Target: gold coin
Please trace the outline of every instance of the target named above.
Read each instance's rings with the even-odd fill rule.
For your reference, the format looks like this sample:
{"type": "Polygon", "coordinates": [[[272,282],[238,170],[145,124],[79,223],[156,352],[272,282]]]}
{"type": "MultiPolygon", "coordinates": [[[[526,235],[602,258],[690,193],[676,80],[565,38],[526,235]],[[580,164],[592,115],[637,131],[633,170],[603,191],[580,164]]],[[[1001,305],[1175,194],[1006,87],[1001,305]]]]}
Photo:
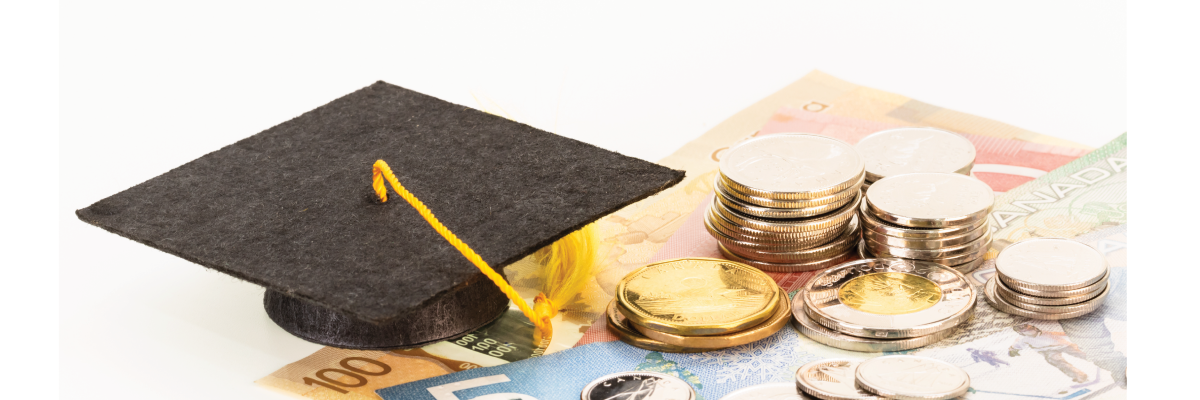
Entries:
{"type": "Polygon", "coordinates": [[[763,323],[745,330],[724,335],[704,336],[688,336],[659,332],[642,326],[634,325],[635,329],[650,339],[671,345],[687,348],[716,350],[751,343],[771,336],[786,326],[791,316],[791,302],[783,291],[779,290],[779,304],[774,314],[770,319],[763,323]]]}
{"type": "Polygon", "coordinates": [[[940,287],[930,280],[920,276],[896,272],[883,272],[865,275],[854,278],[844,284],[838,291],[839,300],[845,305],[857,310],[873,314],[894,315],[914,313],[934,306],[940,301],[942,294],[940,287]]]}
{"type": "Polygon", "coordinates": [[[672,345],[651,339],[638,332],[630,325],[628,321],[617,309],[616,300],[609,303],[607,310],[607,326],[610,332],[620,340],[635,347],[653,351],[675,353],[691,353],[707,351],[711,349],[697,348],[691,348],[672,345]]]}
{"type": "Polygon", "coordinates": [[[742,330],[760,324],[772,316],[778,307],[778,287],[768,275],[750,266],[726,260],[706,258],[681,258],[647,265],[632,272],[622,279],[617,288],[618,309],[635,325],[640,325],[657,331],[690,336],[719,335],[742,330]]]}

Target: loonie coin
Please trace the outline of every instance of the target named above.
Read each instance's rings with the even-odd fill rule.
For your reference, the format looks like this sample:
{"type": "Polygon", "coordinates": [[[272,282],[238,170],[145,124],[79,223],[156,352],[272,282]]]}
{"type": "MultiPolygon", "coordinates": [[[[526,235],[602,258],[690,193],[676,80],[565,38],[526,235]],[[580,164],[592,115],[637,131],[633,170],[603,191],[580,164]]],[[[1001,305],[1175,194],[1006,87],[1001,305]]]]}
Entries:
{"type": "Polygon", "coordinates": [[[778,263],[802,263],[822,260],[843,254],[854,248],[859,239],[858,216],[853,216],[845,228],[841,236],[828,243],[808,249],[792,251],[774,251],[770,249],[754,249],[752,243],[740,242],[719,233],[715,237],[727,250],[747,259],[765,262],[778,263]]]}
{"type": "Polygon", "coordinates": [[[855,371],[856,383],[864,390],[890,399],[905,400],[938,400],[949,399],[966,394],[970,386],[970,377],[965,371],[946,362],[926,357],[906,355],[893,355],[872,358],[861,363],[855,371]]]}
{"type": "Polygon", "coordinates": [[[976,224],[990,212],[994,201],[993,191],[988,185],[975,178],[953,173],[911,173],[899,175],[893,175],[875,182],[866,193],[867,210],[882,221],[904,226],[920,228],[935,228],[976,224]]]}
{"type": "Polygon", "coordinates": [[[812,320],[808,315],[802,296],[798,294],[792,304],[793,323],[797,330],[814,341],[833,347],[845,350],[864,352],[889,352],[902,351],[921,347],[938,342],[948,337],[955,331],[957,327],[951,327],[929,335],[903,339],[878,339],[859,337],[838,333],[812,320]]]}
{"type": "Polygon", "coordinates": [[[1042,298],[1068,298],[1089,295],[1094,295],[1105,288],[1107,285],[1108,271],[1100,280],[1093,284],[1083,288],[1061,291],[1042,291],[1025,288],[1017,290],[1006,285],[1003,280],[998,280],[1002,284],[998,286],[998,291],[1002,287],[1020,294],[1042,298]]]}
{"type": "Polygon", "coordinates": [[[924,239],[918,239],[894,237],[871,230],[863,229],[863,235],[878,243],[890,246],[907,248],[917,250],[935,250],[964,245],[980,238],[989,232],[989,227],[984,218],[985,223],[980,225],[975,229],[961,235],[940,238],[924,239]]]}
{"type": "Polygon", "coordinates": [[[1091,312],[1100,307],[1107,293],[1107,284],[1104,293],[1092,300],[1094,307],[1079,309],[1075,311],[1059,313],[1053,313],[1039,312],[1025,309],[1011,303],[996,294],[996,277],[992,277],[984,285],[984,296],[991,305],[998,310],[1005,313],[1034,319],[1049,320],[1057,320],[1073,318],[1081,316],[1091,312]]]}
{"type": "Polygon", "coordinates": [[[711,207],[706,212],[705,219],[713,228],[740,240],[747,241],[762,242],[767,244],[780,242],[805,245],[811,247],[829,242],[843,232],[844,225],[830,225],[822,229],[804,232],[772,232],[741,226],[721,215],[714,209],[718,207],[711,207]]]}
{"type": "Polygon", "coordinates": [[[918,172],[958,172],[967,169],[968,173],[976,158],[976,150],[972,143],[964,137],[958,134],[934,128],[898,128],[878,132],[865,137],[854,146],[865,160],[867,178],[874,181],[893,175],[918,172]]]}
{"type": "Polygon", "coordinates": [[[805,209],[829,206],[831,204],[843,204],[854,196],[854,184],[848,189],[825,196],[811,199],[785,200],[774,199],[742,193],[725,185],[719,176],[714,182],[715,192],[722,197],[735,199],[745,203],[761,207],[767,207],[777,209],[805,209]]]}
{"type": "Polygon", "coordinates": [[[752,327],[742,331],[721,335],[697,336],[685,336],[661,332],[642,326],[634,325],[635,329],[650,339],[672,345],[689,348],[703,348],[712,350],[738,346],[754,342],[773,335],[787,325],[787,321],[791,318],[791,307],[787,295],[780,289],[779,304],[774,315],[769,320],[758,326],[752,327]]]}
{"type": "Polygon", "coordinates": [[[831,227],[844,225],[854,213],[862,196],[859,192],[851,202],[832,212],[819,216],[809,218],[787,219],[769,219],[751,216],[731,209],[719,201],[713,202],[711,209],[721,216],[737,225],[764,231],[792,233],[799,232],[810,232],[823,231],[831,227]]]}
{"type": "Polygon", "coordinates": [[[581,393],[581,400],[603,400],[633,398],[648,400],[690,400],[695,399],[695,392],[689,384],[681,379],[670,375],[655,372],[641,371],[632,371],[612,374],[601,377],[588,384],[581,393]]]}
{"type": "Polygon", "coordinates": [[[1108,272],[1108,266],[1103,255],[1088,245],[1066,239],[1056,238],[1030,238],[1010,245],[1003,250],[996,259],[996,270],[1002,281],[1012,289],[1023,292],[1027,289],[1042,291],[1057,291],[1077,289],[1089,286],[1100,280],[1108,272]]]}
{"type": "MultiPolygon", "coordinates": [[[[933,258],[920,260],[931,262],[950,267],[969,263],[983,257],[986,253],[986,249],[990,243],[990,238],[984,237],[989,240],[989,244],[985,244],[981,250],[974,253],[970,253],[949,257],[933,258]]],[[[886,257],[911,259],[900,254],[913,254],[906,249],[882,245],[868,239],[866,242],[867,247],[872,254],[876,254],[879,257],[886,257]]]]}
{"type": "Polygon", "coordinates": [[[620,340],[635,347],[653,351],[672,353],[691,353],[708,351],[711,349],[703,349],[689,348],[671,345],[648,338],[638,332],[631,326],[626,318],[617,309],[616,300],[614,299],[607,308],[607,326],[610,332],[620,340]]]}
{"type": "Polygon", "coordinates": [[[958,325],[971,317],[975,301],[975,291],[962,274],[950,268],[930,262],[894,259],[870,259],[847,262],[819,273],[808,281],[801,292],[810,318],[834,331],[849,335],[882,339],[910,338],[929,335],[958,325]]]}
{"type": "Polygon", "coordinates": [[[719,335],[742,330],[760,324],[774,315],[778,307],[778,285],[766,274],[750,266],[724,260],[705,258],[682,258],[649,264],[626,275],[616,287],[619,310],[636,326],[648,327],[657,331],[685,335],[719,335]]]}
{"type": "Polygon", "coordinates": [[[836,139],[813,134],[777,134],[748,140],[730,149],[719,163],[719,171],[724,184],[735,190],[752,195],[780,200],[820,198],[848,189],[857,184],[864,173],[863,159],[851,145],[836,139]]]}
{"type": "Polygon", "coordinates": [[[854,372],[861,361],[847,358],[828,358],[807,363],[798,368],[795,374],[795,388],[806,394],[825,400],[872,400],[881,398],[864,391],[856,387],[854,372]]]}
{"type": "Polygon", "coordinates": [[[724,256],[731,260],[752,266],[760,270],[770,272],[802,272],[818,270],[834,266],[850,260],[856,257],[857,253],[853,248],[849,249],[846,253],[834,256],[828,259],[804,263],[774,263],[749,260],[736,254],[731,252],[718,242],[718,247],[722,254],[724,256]]]}
{"type": "Polygon", "coordinates": [[[987,224],[987,218],[982,218],[974,224],[939,228],[915,228],[895,225],[884,222],[870,212],[865,202],[860,202],[860,214],[862,218],[864,231],[870,231],[892,237],[910,239],[937,239],[964,235],[987,224]]]}
{"type": "Polygon", "coordinates": [[[953,246],[942,247],[935,249],[920,249],[902,246],[890,245],[876,241],[874,236],[864,236],[864,238],[872,249],[883,247],[887,247],[887,254],[897,257],[924,260],[930,260],[949,259],[955,257],[964,256],[968,259],[974,259],[973,255],[981,254],[981,250],[985,252],[991,243],[991,238],[990,233],[985,233],[983,237],[967,243],[953,246]]]}
{"type": "Polygon", "coordinates": [[[799,392],[795,383],[789,382],[776,382],[763,384],[747,387],[733,391],[720,398],[720,400],[808,400],[813,398],[799,392]]]}

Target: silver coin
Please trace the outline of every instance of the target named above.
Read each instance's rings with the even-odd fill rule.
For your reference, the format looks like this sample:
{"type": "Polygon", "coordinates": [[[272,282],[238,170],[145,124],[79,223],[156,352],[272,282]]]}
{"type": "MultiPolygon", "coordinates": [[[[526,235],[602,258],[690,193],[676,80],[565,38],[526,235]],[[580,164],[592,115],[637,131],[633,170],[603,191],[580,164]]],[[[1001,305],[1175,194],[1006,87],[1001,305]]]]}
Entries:
{"type": "Polygon", "coordinates": [[[1005,284],[1014,289],[1031,289],[1041,291],[1058,291],[1082,288],[1093,284],[1101,279],[1107,272],[1109,267],[1103,255],[1088,245],[1066,239],[1056,238],[1031,238],[1009,245],[996,257],[996,270],[1005,284]]]}
{"type": "Polygon", "coordinates": [[[722,400],[808,400],[812,398],[799,392],[795,383],[791,382],[777,382],[757,385],[744,388],[731,392],[719,399],[722,400]]]}
{"type": "Polygon", "coordinates": [[[1055,306],[1078,304],[1097,297],[1108,284],[1106,280],[1100,281],[1093,285],[1102,288],[1096,291],[1076,296],[1062,297],[1045,297],[1033,296],[1018,292],[1008,287],[1000,280],[996,286],[996,293],[1010,303],[1026,308],[1023,304],[1055,306]]]}
{"type": "Polygon", "coordinates": [[[1060,291],[1043,291],[1026,288],[1019,289],[1010,287],[1003,283],[1003,279],[998,280],[1006,289],[1011,290],[1024,295],[1035,296],[1041,298],[1069,298],[1095,294],[1102,290],[1106,287],[1109,273],[1107,271],[1104,276],[1099,280],[1091,285],[1082,288],[1060,291]]]}
{"type": "Polygon", "coordinates": [[[996,288],[997,280],[994,276],[985,283],[983,293],[988,303],[998,310],[1005,313],[1034,319],[1047,320],[1058,320],[1074,318],[1084,315],[1093,311],[1101,306],[1107,291],[1107,285],[1105,285],[1105,294],[1092,300],[1099,300],[1094,308],[1089,309],[1085,308],[1070,312],[1058,313],[1053,313],[1039,312],[1025,309],[1007,301],[996,293],[996,288]]]}
{"type": "Polygon", "coordinates": [[[898,128],[878,132],[865,137],[854,146],[864,158],[866,173],[873,182],[888,176],[918,172],[939,172],[956,173],[973,165],[976,155],[976,149],[970,141],[958,134],[934,128],[898,128]]]}
{"type": "Polygon", "coordinates": [[[789,219],[810,217],[831,212],[840,208],[855,198],[853,196],[847,195],[831,203],[803,208],[779,208],[762,206],[743,201],[723,191],[719,184],[716,189],[717,199],[727,207],[748,215],[764,218],[789,219]]]}
{"type": "Polygon", "coordinates": [[[715,180],[714,185],[716,192],[723,197],[736,199],[748,204],[776,209],[807,209],[827,206],[834,203],[843,204],[850,198],[854,197],[854,191],[857,185],[851,185],[848,189],[818,198],[806,199],[784,200],[773,199],[740,192],[726,185],[724,180],[718,176],[715,180]]]}
{"type": "Polygon", "coordinates": [[[936,239],[963,235],[987,224],[987,218],[983,218],[974,224],[939,228],[914,228],[890,224],[881,220],[869,211],[865,202],[860,202],[860,213],[862,217],[864,231],[870,231],[893,237],[909,239],[936,239]]]}
{"type": "Polygon", "coordinates": [[[898,339],[925,336],[957,326],[971,317],[976,298],[975,292],[964,275],[950,268],[933,263],[911,260],[877,258],[847,262],[819,273],[808,281],[801,292],[811,319],[837,332],[854,336],[882,339],[898,339]]]}
{"type": "Polygon", "coordinates": [[[863,259],[874,258],[874,257],[867,248],[864,239],[860,239],[858,246],[858,253],[859,257],[863,259]]]}
{"type": "Polygon", "coordinates": [[[855,215],[846,226],[842,235],[830,242],[819,246],[801,250],[791,251],[773,251],[762,249],[756,249],[744,242],[737,241],[718,232],[714,237],[728,250],[744,258],[759,261],[775,263],[802,263],[822,260],[843,254],[854,248],[859,239],[859,230],[858,219],[855,215]]]}
{"type": "Polygon", "coordinates": [[[719,170],[727,185],[743,193],[775,199],[809,199],[827,196],[847,189],[856,184],[864,173],[863,159],[851,145],[836,139],[813,134],[776,134],[747,140],[730,149],[719,163],[719,170]]]}
{"type": "Polygon", "coordinates": [[[822,231],[833,226],[843,226],[854,215],[862,196],[858,193],[851,202],[830,213],[816,217],[792,219],[770,219],[751,216],[729,208],[719,201],[713,201],[711,209],[718,214],[736,225],[764,231],[789,233],[822,231]]]}
{"type": "Polygon", "coordinates": [[[586,386],[581,393],[581,400],[606,400],[618,398],[633,398],[649,400],[690,400],[695,399],[695,392],[688,383],[674,376],[654,372],[638,371],[632,371],[606,375],[595,380],[586,386]]]}
{"type": "MultiPolygon", "coordinates": [[[[768,240],[753,237],[749,237],[734,233],[717,223],[712,222],[707,215],[704,221],[705,228],[715,239],[731,248],[738,250],[748,249],[760,251],[775,252],[797,251],[804,250],[819,246],[826,243],[815,243],[804,240],[786,240],[782,241],[768,240]]],[[[830,235],[834,238],[837,236],[830,235]]]]}
{"type": "Polygon", "coordinates": [[[970,273],[977,269],[981,265],[983,264],[985,257],[982,256],[974,260],[962,264],[951,266],[951,268],[965,275],[970,273]]]}
{"type": "Polygon", "coordinates": [[[980,238],[989,232],[989,226],[984,218],[985,223],[981,224],[976,228],[962,235],[939,238],[927,239],[916,239],[895,237],[871,230],[864,229],[863,234],[867,237],[876,242],[886,245],[911,249],[926,250],[931,250],[944,249],[952,247],[965,245],[980,238]]]}
{"type": "Polygon", "coordinates": [[[721,252],[727,259],[749,265],[766,272],[803,272],[819,270],[837,265],[850,260],[857,256],[856,252],[852,249],[843,254],[836,255],[828,259],[803,263],[773,263],[750,260],[731,252],[718,242],[718,247],[721,252]]]}
{"type": "Polygon", "coordinates": [[[873,358],[861,363],[855,372],[856,383],[866,391],[892,399],[905,400],[940,400],[949,399],[966,394],[970,386],[970,376],[960,368],[943,361],[926,357],[906,355],[894,355],[873,358]]]}
{"type": "Polygon", "coordinates": [[[933,260],[948,259],[961,256],[969,256],[965,259],[973,259],[972,255],[980,254],[987,251],[991,243],[990,233],[985,232],[983,236],[967,243],[933,249],[924,249],[901,246],[878,242],[875,235],[864,235],[864,238],[872,249],[883,246],[888,248],[888,254],[897,257],[924,260],[933,260]]]}
{"type": "Polygon", "coordinates": [[[980,250],[974,253],[969,253],[953,256],[918,259],[911,256],[915,254],[911,250],[890,246],[882,245],[868,239],[866,241],[866,245],[870,252],[878,257],[888,257],[912,259],[931,262],[950,267],[968,263],[984,256],[987,252],[990,241],[990,236],[985,236],[982,240],[987,240],[980,250]]]}
{"type": "Polygon", "coordinates": [[[1108,292],[1108,285],[1106,281],[1105,288],[1095,296],[1082,302],[1073,304],[1057,305],[1046,305],[1020,302],[1004,296],[999,288],[1005,286],[999,281],[995,281],[993,289],[998,297],[1004,299],[1005,302],[1020,308],[1034,312],[1050,314],[1085,313],[1098,309],[1106,299],[1108,292]]]}
{"type": "Polygon", "coordinates": [[[934,228],[976,224],[991,211],[994,200],[994,193],[988,185],[972,177],[951,173],[910,173],[891,176],[874,182],[866,194],[867,209],[882,221],[904,226],[920,228],[934,228]]]}
{"type": "Polygon", "coordinates": [[[814,341],[833,347],[845,350],[863,352],[889,352],[909,350],[932,344],[942,340],[954,333],[958,326],[951,327],[929,335],[902,339],[877,339],[860,337],[842,334],[834,331],[812,320],[807,311],[801,296],[797,295],[793,300],[793,326],[800,332],[814,341]]]}
{"type": "Polygon", "coordinates": [[[743,241],[785,246],[790,245],[796,245],[800,249],[817,246],[831,241],[844,231],[845,223],[840,225],[832,224],[822,229],[809,231],[793,232],[779,232],[765,231],[739,225],[722,215],[716,209],[720,206],[710,206],[704,219],[715,229],[729,236],[743,241]]]}
{"type": "Polygon", "coordinates": [[[855,384],[855,371],[860,361],[847,358],[829,358],[808,363],[798,368],[795,375],[795,389],[812,396],[825,400],[872,400],[881,398],[870,393],[861,390],[855,384]]]}

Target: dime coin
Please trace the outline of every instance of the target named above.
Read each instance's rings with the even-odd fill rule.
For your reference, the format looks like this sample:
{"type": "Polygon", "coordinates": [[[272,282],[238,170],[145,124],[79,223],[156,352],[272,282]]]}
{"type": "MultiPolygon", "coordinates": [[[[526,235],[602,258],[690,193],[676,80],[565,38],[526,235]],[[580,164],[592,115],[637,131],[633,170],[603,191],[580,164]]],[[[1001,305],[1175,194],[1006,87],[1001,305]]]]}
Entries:
{"type": "Polygon", "coordinates": [[[793,323],[796,329],[806,336],[815,341],[829,346],[845,350],[864,352],[890,352],[907,350],[921,347],[938,342],[948,337],[955,331],[957,327],[951,327],[929,335],[903,339],[877,339],[852,336],[838,333],[812,320],[808,315],[802,296],[797,295],[792,304],[793,323]]]}
{"type": "Polygon", "coordinates": [[[840,208],[854,199],[853,193],[842,198],[834,202],[817,206],[802,208],[779,208],[762,206],[745,202],[722,192],[722,187],[717,185],[717,199],[725,206],[744,214],[762,218],[789,219],[810,217],[827,213],[840,208]]]}
{"type": "Polygon", "coordinates": [[[1003,250],[996,259],[996,271],[1006,285],[1019,291],[1026,288],[1041,291],[1056,291],[1076,289],[1086,287],[1100,280],[1108,272],[1108,266],[1103,255],[1088,245],[1066,239],[1056,238],[1031,238],[1014,243],[1003,250]]]}
{"type": "Polygon", "coordinates": [[[646,327],[634,325],[635,329],[647,337],[657,341],[673,345],[690,348],[721,349],[751,343],[769,337],[783,328],[791,317],[791,307],[786,294],[780,290],[779,305],[771,319],[758,326],[730,334],[705,336],[685,336],[655,331],[646,327]]]}
{"type": "Polygon", "coordinates": [[[974,224],[939,228],[914,228],[895,225],[884,222],[870,212],[865,202],[860,202],[860,213],[863,221],[864,231],[869,231],[892,237],[910,239],[936,239],[961,236],[977,229],[987,224],[987,218],[982,218],[974,224]]]}
{"type": "Polygon", "coordinates": [[[1073,318],[1084,315],[1093,311],[1101,305],[1107,292],[1107,284],[1105,294],[1091,300],[1095,302],[1095,308],[1085,308],[1074,311],[1061,313],[1050,313],[1033,311],[1022,308],[1007,301],[996,294],[996,277],[992,277],[984,285],[984,294],[986,299],[993,307],[1002,312],[1014,315],[1043,320],[1057,320],[1073,318]]]}
{"type": "Polygon", "coordinates": [[[787,242],[795,244],[806,244],[810,247],[828,242],[843,232],[844,225],[829,225],[822,229],[798,232],[777,232],[765,231],[742,226],[721,215],[716,210],[717,206],[712,206],[707,211],[705,219],[713,228],[735,238],[746,241],[764,242],[787,242]]]}
{"type": "Polygon", "coordinates": [[[808,363],[798,368],[795,375],[796,383],[794,387],[807,394],[825,400],[872,400],[880,398],[868,392],[863,391],[856,386],[854,373],[860,361],[846,358],[829,358],[808,363]]]}
{"type": "Polygon", "coordinates": [[[747,140],[729,150],[719,163],[720,174],[726,185],[738,191],[758,196],[782,200],[819,198],[843,191],[857,184],[864,173],[863,159],[851,145],[836,139],[813,134],[777,134],[747,140]]]}
{"type": "Polygon", "coordinates": [[[760,270],[770,272],[802,272],[818,270],[834,266],[850,260],[857,256],[857,252],[852,248],[843,254],[837,255],[828,259],[804,263],[774,263],[749,260],[736,254],[731,252],[718,242],[719,249],[724,256],[731,260],[752,266],[760,270]]]}
{"type": "Polygon", "coordinates": [[[938,400],[949,399],[966,394],[970,386],[970,377],[966,372],[946,362],[930,358],[906,355],[894,355],[873,358],[861,363],[855,371],[856,383],[866,391],[892,399],[905,400],[938,400]]]}
{"type": "Polygon", "coordinates": [[[935,249],[921,249],[887,244],[876,241],[874,236],[865,236],[864,238],[873,249],[877,247],[887,247],[887,253],[895,257],[928,260],[948,259],[953,257],[964,256],[969,259],[975,258],[970,256],[979,254],[990,246],[991,242],[990,233],[985,233],[982,238],[963,244],[943,247],[935,249]]]}
{"type": "Polygon", "coordinates": [[[690,400],[695,399],[695,392],[689,384],[681,379],[670,375],[660,373],[643,371],[631,371],[606,375],[595,380],[586,386],[581,393],[581,400],[641,399],[648,400],[690,400]]]}
{"type": "Polygon", "coordinates": [[[796,384],[791,382],[778,382],[757,385],[744,388],[730,392],[719,400],[807,400],[812,398],[798,392],[796,384]]]}
{"type": "Polygon", "coordinates": [[[726,249],[748,259],[759,261],[777,263],[800,263],[817,261],[826,259],[843,254],[854,248],[859,239],[857,216],[852,216],[842,235],[831,242],[808,249],[792,251],[774,251],[770,249],[755,249],[751,243],[741,242],[718,233],[715,237],[726,249]]]}
{"type": "Polygon", "coordinates": [[[658,331],[683,335],[718,335],[742,330],[760,324],[772,316],[778,307],[778,285],[766,274],[750,266],[725,260],[702,258],[683,258],[649,264],[630,273],[620,281],[616,290],[619,309],[632,323],[658,331]]]}
{"type": "Polygon", "coordinates": [[[732,198],[736,199],[742,202],[758,206],[779,209],[806,209],[827,206],[834,203],[843,204],[855,195],[853,190],[856,185],[851,185],[852,188],[821,197],[809,199],[781,200],[763,197],[742,193],[725,185],[720,177],[717,177],[714,183],[715,190],[721,197],[732,198]]]}
{"type": "Polygon", "coordinates": [[[719,201],[713,202],[711,209],[721,216],[737,225],[764,231],[789,233],[822,231],[831,227],[844,225],[855,212],[857,206],[862,197],[860,193],[855,195],[854,200],[838,209],[830,213],[810,218],[788,219],[769,219],[751,216],[731,209],[719,201]]]}
{"type": "Polygon", "coordinates": [[[867,176],[873,181],[894,175],[918,172],[957,172],[972,167],[976,156],[976,150],[972,143],[963,136],[943,130],[931,128],[898,128],[878,132],[863,138],[854,146],[865,160],[867,176]]]}
{"type": "Polygon", "coordinates": [[[801,293],[810,317],[820,324],[840,333],[856,336],[883,339],[909,338],[929,335],[958,325],[971,317],[975,301],[975,291],[961,273],[950,268],[930,262],[895,259],[867,259],[845,263],[819,273],[807,282],[801,293]]]}
{"type": "Polygon", "coordinates": [[[633,346],[647,350],[672,353],[691,353],[708,351],[711,349],[697,349],[671,345],[648,338],[638,332],[630,325],[628,321],[617,309],[615,298],[609,305],[607,309],[607,326],[612,334],[622,341],[633,346]]]}
{"type": "Polygon", "coordinates": [[[972,225],[985,218],[991,210],[994,200],[993,191],[988,185],[972,177],[951,173],[910,173],[886,177],[872,184],[866,195],[867,209],[882,221],[904,226],[920,228],[935,228],[964,225],[972,225]]]}
{"type": "MultiPolygon", "coordinates": [[[[986,237],[980,240],[987,240],[987,244],[983,245],[981,250],[976,252],[947,257],[939,257],[918,260],[931,262],[946,266],[953,266],[965,264],[971,262],[984,256],[987,248],[990,243],[990,237],[986,237]]],[[[877,255],[877,257],[887,257],[911,259],[908,255],[913,255],[912,251],[906,249],[883,245],[877,243],[871,240],[867,239],[866,244],[871,253],[877,255]]]]}
{"type": "Polygon", "coordinates": [[[982,237],[989,232],[989,226],[985,222],[973,230],[961,235],[941,238],[923,239],[918,239],[895,237],[881,233],[876,230],[868,230],[864,229],[863,235],[878,243],[890,246],[907,248],[917,250],[931,250],[946,249],[952,247],[965,245],[982,237]]]}

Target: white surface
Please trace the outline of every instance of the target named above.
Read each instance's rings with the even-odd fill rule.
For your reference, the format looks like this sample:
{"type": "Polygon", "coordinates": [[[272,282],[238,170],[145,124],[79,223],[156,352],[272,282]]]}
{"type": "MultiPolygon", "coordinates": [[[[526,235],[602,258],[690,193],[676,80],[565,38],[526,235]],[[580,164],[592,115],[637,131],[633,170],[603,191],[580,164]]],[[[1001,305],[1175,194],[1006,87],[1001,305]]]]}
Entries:
{"type": "Polygon", "coordinates": [[[817,68],[846,80],[1097,147],[1125,131],[1125,5],[1120,2],[1006,2],[983,8],[957,2],[834,2],[736,8],[629,5],[570,6],[550,3],[538,6],[435,4],[433,9],[370,3],[340,8],[279,3],[213,2],[63,2],[61,10],[61,76],[60,324],[62,395],[66,398],[287,399],[252,382],[320,348],[286,334],[267,319],[261,305],[261,289],[79,222],[73,211],[380,79],[465,105],[505,112],[516,120],[642,159],[657,160],[737,111],[817,68]]]}

